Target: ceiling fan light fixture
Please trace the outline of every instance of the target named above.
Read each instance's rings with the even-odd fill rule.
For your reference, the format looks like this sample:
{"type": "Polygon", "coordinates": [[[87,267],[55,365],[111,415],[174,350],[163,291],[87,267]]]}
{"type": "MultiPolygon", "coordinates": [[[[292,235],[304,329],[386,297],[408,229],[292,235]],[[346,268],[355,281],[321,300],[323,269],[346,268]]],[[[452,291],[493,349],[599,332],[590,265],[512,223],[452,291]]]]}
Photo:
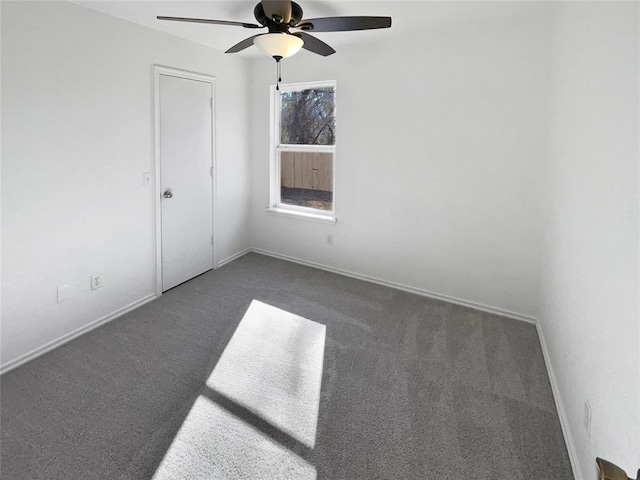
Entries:
{"type": "Polygon", "coordinates": [[[297,53],[302,47],[304,43],[303,40],[296,36],[286,33],[267,33],[254,38],[253,43],[259,50],[272,57],[276,57],[287,58],[297,53]]]}

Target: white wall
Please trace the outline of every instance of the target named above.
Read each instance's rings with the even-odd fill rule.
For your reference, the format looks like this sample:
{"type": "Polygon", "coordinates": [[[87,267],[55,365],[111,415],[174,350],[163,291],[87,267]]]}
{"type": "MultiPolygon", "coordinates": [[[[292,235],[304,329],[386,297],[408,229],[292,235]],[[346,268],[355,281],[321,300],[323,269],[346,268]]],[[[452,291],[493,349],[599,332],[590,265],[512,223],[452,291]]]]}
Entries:
{"type": "MultiPolygon", "coordinates": [[[[456,20],[430,25],[422,31],[405,31],[402,37],[387,41],[383,30],[377,43],[366,42],[337,48],[337,54],[325,59],[305,51],[283,61],[284,82],[337,79],[336,205],[338,220],[336,227],[268,215],[269,141],[269,86],[275,79],[275,62],[262,57],[252,65],[253,147],[253,245],[257,248],[490,307],[527,318],[537,314],[540,243],[539,166],[546,139],[549,21],[545,5],[488,3],[471,7],[469,3],[411,2],[415,15],[456,20]],[[470,7],[476,9],[475,20],[459,21],[470,7]],[[324,244],[328,232],[334,233],[334,246],[324,244]]],[[[385,2],[375,2],[375,12],[383,14],[385,2]]],[[[317,35],[330,43],[332,34],[317,35]]],[[[403,28],[399,18],[393,28],[403,28]]]]}
{"type": "MultiPolygon", "coordinates": [[[[142,173],[153,169],[152,89],[151,64],[156,63],[217,76],[218,160],[217,258],[223,259],[252,246],[528,317],[537,316],[578,479],[592,478],[596,454],[617,462],[631,473],[640,465],[640,361],[638,189],[638,5],[633,3],[559,4],[552,9],[539,3],[475,3],[473,15],[468,14],[469,3],[411,2],[416,15],[445,20],[419,32],[405,31],[404,40],[339,46],[337,55],[324,59],[305,52],[283,62],[285,81],[338,80],[337,227],[267,215],[269,154],[269,85],[274,82],[275,64],[268,59],[242,60],[67,3],[2,2],[2,346],[0,360],[3,364],[154,292],[154,235],[152,191],[142,186],[142,173]],[[56,286],[69,283],[75,297],[61,304],[56,303],[56,286]],[[89,291],[89,274],[101,272],[106,286],[94,292],[89,291]],[[585,399],[592,405],[591,434],[583,426],[585,399]],[[334,246],[323,244],[327,232],[334,233],[334,246]],[[248,219],[250,178],[252,217],[248,219]]],[[[374,2],[382,15],[386,2],[374,2]]]]}
{"type": "Polygon", "coordinates": [[[218,185],[215,218],[217,259],[223,259],[249,247],[249,178],[246,61],[201,46],[68,3],[60,2],[2,2],[2,249],[2,335],[1,362],[3,367],[25,354],[108,315],[155,292],[155,234],[152,186],[143,187],[143,172],[153,171],[153,63],[216,76],[218,185]],[[74,297],[58,305],[55,287],[68,283],[74,297]],[[101,272],[104,286],[92,293],[88,277],[101,272]]]}
{"type": "Polygon", "coordinates": [[[639,267],[638,150],[639,144],[638,3],[568,3],[557,5],[554,15],[552,43],[553,77],[550,116],[550,141],[546,168],[544,197],[548,199],[539,325],[547,347],[547,359],[556,383],[556,396],[566,419],[565,434],[575,454],[577,478],[595,479],[595,457],[600,456],[617,463],[633,476],[640,465],[640,366],[639,267]],[[585,401],[591,404],[592,422],[590,433],[585,427],[585,401]]]}

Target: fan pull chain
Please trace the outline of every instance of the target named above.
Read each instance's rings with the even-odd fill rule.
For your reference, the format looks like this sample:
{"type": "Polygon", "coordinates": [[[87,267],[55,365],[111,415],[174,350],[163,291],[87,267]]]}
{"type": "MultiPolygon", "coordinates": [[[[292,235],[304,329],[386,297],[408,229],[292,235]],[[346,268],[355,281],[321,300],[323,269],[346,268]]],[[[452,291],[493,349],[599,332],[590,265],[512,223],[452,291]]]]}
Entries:
{"type": "Polygon", "coordinates": [[[283,58],[280,56],[276,56],[272,57],[276,60],[277,66],[277,81],[276,90],[280,91],[279,90],[279,84],[282,80],[281,75],[281,65],[280,60],[283,58]]]}

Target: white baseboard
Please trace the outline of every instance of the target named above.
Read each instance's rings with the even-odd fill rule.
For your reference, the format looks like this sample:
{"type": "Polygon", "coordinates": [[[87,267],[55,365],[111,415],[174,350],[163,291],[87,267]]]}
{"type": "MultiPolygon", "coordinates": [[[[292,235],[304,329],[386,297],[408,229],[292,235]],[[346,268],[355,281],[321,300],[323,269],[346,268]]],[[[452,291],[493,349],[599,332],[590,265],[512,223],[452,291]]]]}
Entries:
{"type": "Polygon", "coordinates": [[[0,366],[0,374],[3,374],[60,346],[85,333],[96,328],[129,312],[157,298],[156,294],[154,293],[146,296],[127,305],[88,324],[58,338],[46,344],[16,358],[0,366]]]}
{"type": "Polygon", "coordinates": [[[575,480],[585,480],[581,470],[566,412],[564,408],[564,404],[561,397],[558,383],[550,360],[550,356],[541,325],[539,321],[536,326],[541,347],[552,390],[553,396],[561,426],[574,476],[575,480]]]}
{"type": "Polygon", "coordinates": [[[353,278],[393,288],[426,297],[432,298],[445,301],[485,312],[490,313],[533,324],[535,325],[537,321],[535,317],[514,312],[442,294],[378,278],[320,264],[281,254],[260,249],[250,249],[256,253],[261,254],[328,271],[353,278]]]}
{"type": "Polygon", "coordinates": [[[218,262],[216,268],[219,268],[243,256],[252,251],[253,250],[249,248],[242,251],[228,257],[218,262]]]}

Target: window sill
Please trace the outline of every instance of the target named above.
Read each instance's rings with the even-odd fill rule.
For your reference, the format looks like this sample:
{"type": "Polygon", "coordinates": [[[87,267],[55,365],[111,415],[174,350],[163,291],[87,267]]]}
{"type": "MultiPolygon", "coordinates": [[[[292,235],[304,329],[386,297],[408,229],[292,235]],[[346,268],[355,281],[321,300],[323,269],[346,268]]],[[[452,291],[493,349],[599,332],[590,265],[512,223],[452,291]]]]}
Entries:
{"type": "Polygon", "coordinates": [[[325,215],[303,212],[280,208],[272,207],[274,208],[267,208],[267,212],[272,215],[274,215],[298,219],[308,221],[333,225],[337,224],[337,218],[333,215],[325,215]]]}

